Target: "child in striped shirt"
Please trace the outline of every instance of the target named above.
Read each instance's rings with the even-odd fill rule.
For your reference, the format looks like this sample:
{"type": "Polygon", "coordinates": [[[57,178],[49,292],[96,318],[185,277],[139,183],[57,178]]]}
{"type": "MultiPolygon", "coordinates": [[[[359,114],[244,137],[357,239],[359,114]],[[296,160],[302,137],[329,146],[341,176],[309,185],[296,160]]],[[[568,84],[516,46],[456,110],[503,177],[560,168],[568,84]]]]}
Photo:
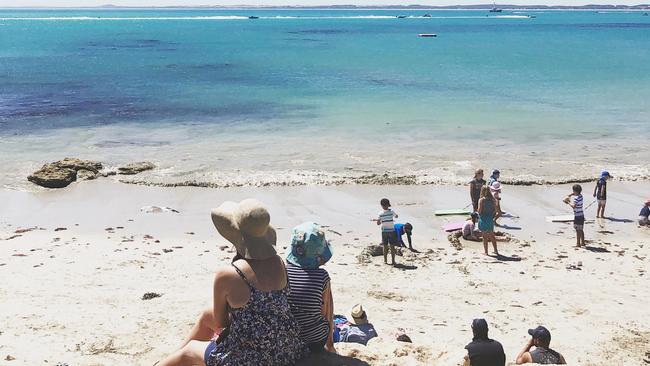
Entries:
{"type": "Polygon", "coordinates": [[[380,202],[382,208],[376,220],[377,225],[381,225],[382,239],[384,261],[386,265],[387,263],[388,246],[390,249],[392,261],[392,265],[396,265],[395,258],[396,250],[394,245],[400,245],[394,227],[394,219],[398,218],[398,216],[391,208],[390,202],[387,198],[383,198],[380,202]]]}
{"type": "Polygon", "coordinates": [[[572,207],[574,212],[574,227],[576,231],[577,237],[577,247],[585,246],[584,230],[583,230],[585,218],[584,219],[583,204],[582,188],[579,184],[575,184],[572,188],[573,192],[564,199],[564,202],[572,207]]]}

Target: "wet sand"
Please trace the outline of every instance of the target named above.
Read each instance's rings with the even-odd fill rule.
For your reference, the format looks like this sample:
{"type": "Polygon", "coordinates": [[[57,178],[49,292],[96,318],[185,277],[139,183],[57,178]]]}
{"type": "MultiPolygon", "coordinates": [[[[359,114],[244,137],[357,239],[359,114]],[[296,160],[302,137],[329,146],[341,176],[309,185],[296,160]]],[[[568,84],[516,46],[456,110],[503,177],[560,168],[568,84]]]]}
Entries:
{"type": "MultiPolygon", "coordinates": [[[[647,270],[650,259],[650,229],[637,227],[635,218],[650,189],[650,182],[611,182],[607,214],[615,219],[598,220],[585,226],[587,249],[574,249],[575,233],[571,224],[547,223],[544,217],[572,213],[560,200],[571,190],[569,185],[520,187],[504,186],[503,209],[519,217],[503,219],[502,229],[514,238],[508,243],[499,243],[500,258],[483,256],[481,243],[461,241],[462,249],[453,248],[440,226],[463,217],[434,217],[434,208],[461,208],[468,202],[466,186],[362,186],[210,189],[190,187],[162,188],[120,184],[109,180],[84,182],[63,190],[40,192],[0,191],[0,275],[4,280],[0,292],[0,360],[9,365],[57,364],[82,365],[150,365],[176,348],[192,326],[201,309],[210,304],[214,269],[229,262],[234,252],[213,227],[208,212],[222,201],[256,197],[267,204],[278,232],[280,252],[284,252],[292,226],[311,219],[325,226],[335,249],[334,257],[325,267],[331,274],[336,313],[347,315],[354,304],[361,302],[380,335],[366,346],[337,343],[341,358],[315,364],[378,365],[455,365],[462,361],[464,345],[472,339],[469,325],[473,317],[485,317],[491,326],[490,336],[502,342],[511,363],[527,339],[526,329],[543,323],[553,334],[552,347],[561,352],[571,365],[642,365],[650,338],[650,322],[646,315],[647,270]],[[405,251],[398,259],[400,267],[385,266],[381,257],[356,258],[366,246],[379,242],[379,228],[369,221],[379,212],[378,202],[381,197],[390,198],[401,220],[413,223],[415,253],[405,251]],[[180,212],[142,213],[142,206],[168,206],[180,212]],[[402,327],[414,343],[398,343],[391,334],[402,327]],[[143,301],[145,293],[161,294],[143,301]]],[[[586,210],[587,219],[595,217],[595,205],[586,210]]],[[[586,194],[593,188],[588,183],[583,185],[586,194]]],[[[593,200],[585,194],[586,206],[593,200]]]]}

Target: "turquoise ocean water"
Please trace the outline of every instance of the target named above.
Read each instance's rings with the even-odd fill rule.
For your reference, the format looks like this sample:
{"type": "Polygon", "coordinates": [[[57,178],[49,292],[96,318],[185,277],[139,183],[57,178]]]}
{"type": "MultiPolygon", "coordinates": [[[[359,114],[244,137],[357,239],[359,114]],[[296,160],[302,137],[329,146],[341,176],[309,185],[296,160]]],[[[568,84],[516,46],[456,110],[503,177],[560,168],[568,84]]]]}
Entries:
{"type": "Polygon", "coordinates": [[[504,176],[535,181],[557,181],[565,178],[592,176],[603,167],[624,178],[647,177],[650,172],[650,17],[640,12],[548,11],[505,11],[497,16],[483,11],[371,10],[305,10],[114,9],[108,10],[0,10],[0,185],[23,188],[26,174],[43,163],[67,156],[98,159],[113,164],[142,159],[154,160],[161,168],[137,179],[157,183],[197,182],[218,185],[330,183],[353,182],[366,175],[386,173],[412,183],[462,182],[474,167],[501,168],[504,176]],[[418,33],[437,33],[437,38],[419,38],[418,33]]]}

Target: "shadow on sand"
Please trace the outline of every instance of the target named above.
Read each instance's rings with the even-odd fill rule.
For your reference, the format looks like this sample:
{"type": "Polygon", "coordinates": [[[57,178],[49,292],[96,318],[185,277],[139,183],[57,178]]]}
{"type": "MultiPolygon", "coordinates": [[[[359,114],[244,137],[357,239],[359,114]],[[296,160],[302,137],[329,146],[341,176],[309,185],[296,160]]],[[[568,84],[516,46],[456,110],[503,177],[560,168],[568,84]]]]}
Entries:
{"type": "Polygon", "coordinates": [[[364,361],[360,360],[356,358],[344,356],[327,352],[324,352],[319,354],[311,354],[307,357],[301,360],[297,364],[297,366],[370,366],[370,364],[364,361]]]}
{"type": "Polygon", "coordinates": [[[497,226],[497,227],[508,230],[522,230],[522,228],[520,227],[507,225],[505,224],[501,224],[497,226]]]}
{"type": "Polygon", "coordinates": [[[398,263],[394,265],[394,268],[398,269],[407,270],[414,270],[418,268],[417,266],[413,265],[407,265],[399,263],[398,263]]]}
{"type": "Polygon", "coordinates": [[[513,256],[507,256],[500,254],[498,255],[490,255],[490,257],[494,258],[500,261],[507,262],[513,261],[514,262],[518,262],[522,260],[522,258],[513,256]]]}
{"type": "Polygon", "coordinates": [[[607,248],[590,246],[585,246],[584,249],[585,249],[592,252],[603,253],[611,253],[607,248]]]}
{"type": "Polygon", "coordinates": [[[603,217],[606,219],[615,222],[627,223],[631,223],[634,222],[634,221],[630,219],[626,219],[611,217],[603,217]]]}

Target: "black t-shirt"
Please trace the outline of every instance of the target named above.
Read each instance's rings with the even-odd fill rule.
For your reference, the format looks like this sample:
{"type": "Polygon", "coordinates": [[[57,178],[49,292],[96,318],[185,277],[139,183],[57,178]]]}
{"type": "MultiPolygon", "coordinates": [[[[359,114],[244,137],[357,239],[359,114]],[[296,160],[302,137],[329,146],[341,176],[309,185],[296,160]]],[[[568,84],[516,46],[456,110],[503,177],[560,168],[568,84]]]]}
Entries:
{"type": "Polygon", "coordinates": [[[497,341],[489,339],[475,339],[464,348],[468,351],[471,366],[505,366],[506,358],[502,345],[497,341]]]}

